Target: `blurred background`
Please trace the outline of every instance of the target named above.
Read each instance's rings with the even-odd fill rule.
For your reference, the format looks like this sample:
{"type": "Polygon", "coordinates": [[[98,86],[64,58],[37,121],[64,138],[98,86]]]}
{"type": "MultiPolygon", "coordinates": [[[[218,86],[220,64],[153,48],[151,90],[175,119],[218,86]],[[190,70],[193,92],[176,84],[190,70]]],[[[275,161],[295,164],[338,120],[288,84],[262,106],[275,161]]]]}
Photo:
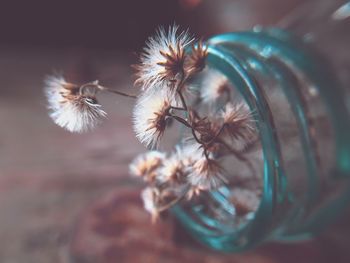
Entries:
{"type": "MultiPolygon", "coordinates": [[[[75,1],[1,1],[0,10],[0,263],[111,262],[294,262],[350,262],[350,256],[347,250],[348,240],[333,229],[312,241],[296,244],[270,244],[253,251],[238,255],[220,255],[196,244],[171,217],[155,226],[150,226],[150,218],[143,210],[139,194],[141,184],[128,176],[128,164],[134,156],[146,150],[135,140],[131,125],[132,100],[102,95],[101,102],[110,116],[96,131],[81,135],[71,134],[54,125],[47,115],[46,104],[42,89],[44,77],[54,71],[63,72],[68,79],[79,82],[86,82],[98,79],[105,85],[134,93],[131,65],[137,61],[137,55],[148,36],[153,34],[158,25],[178,24],[184,29],[188,28],[197,37],[205,37],[223,32],[249,29],[258,24],[265,26],[275,25],[307,0],[181,0],[75,1]]],[[[348,224],[343,219],[337,226],[344,232],[348,224]]]]}

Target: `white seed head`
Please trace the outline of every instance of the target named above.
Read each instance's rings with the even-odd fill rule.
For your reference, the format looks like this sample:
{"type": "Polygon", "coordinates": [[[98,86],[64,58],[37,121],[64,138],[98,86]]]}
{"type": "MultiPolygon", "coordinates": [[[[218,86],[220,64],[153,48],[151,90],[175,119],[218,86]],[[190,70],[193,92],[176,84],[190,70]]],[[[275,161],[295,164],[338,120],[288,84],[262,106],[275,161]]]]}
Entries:
{"type": "Polygon", "coordinates": [[[226,76],[218,71],[210,69],[206,73],[203,77],[203,78],[201,82],[201,98],[203,102],[211,104],[214,103],[221,97],[226,93],[228,93],[225,95],[229,96],[230,90],[229,82],[226,76]]]}
{"type": "Polygon", "coordinates": [[[199,143],[191,141],[192,142],[188,142],[185,144],[176,146],[176,154],[183,164],[184,167],[191,167],[195,162],[197,160],[203,157],[203,149],[201,149],[201,145],[199,143]]]}
{"type": "Polygon", "coordinates": [[[185,167],[183,163],[181,158],[176,153],[165,159],[162,166],[160,168],[158,172],[157,180],[162,183],[171,182],[180,182],[185,179],[185,167]]]}
{"type": "Polygon", "coordinates": [[[227,180],[223,174],[222,169],[216,161],[211,159],[209,161],[206,157],[202,157],[194,162],[193,166],[190,168],[190,172],[188,176],[188,180],[190,184],[198,189],[203,190],[211,190],[216,189],[222,185],[222,184],[227,182],[227,180]]]}
{"type": "Polygon", "coordinates": [[[247,139],[254,135],[255,130],[254,126],[254,122],[252,118],[252,114],[246,103],[241,102],[234,105],[231,103],[227,103],[224,109],[221,113],[221,116],[229,134],[233,139],[247,139]]]}
{"type": "Polygon", "coordinates": [[[133,113],[133,122],[134,130],[138,139],[145,145],[150,148],[157,148],[159,141],[165,130],[167,125],[168,115],[171,106],[176,106],[179,104],[173,98],[171,93],[165,89],[160,88],[155,91],[146,91],[141,94],[138,98],[135,105],[133,113]]]}
{"type": "Polygon", "coordinates": [[[102,118],[106,117],[106,113],[101,109],[101,105],[97,103],[95,94],[90,93],[80,94],[79,90],[79,86],[66,82],[62,76],[48,76],[45,80],[45,92],[48,102],[48,107],[50,111],[50,116],[56,124],[66,129],[71,132],[84,132],[92,129],[100,122],[102,118]]]}
{"type": "Polygon", "coordinates": [[[157,151],[148,151],[147,153],[141,154],[135,158],[131,164],[129,166],[129,170],[132,175],[139,177],[143,177],[146,181],[153,181],[156,175],[156,171],[162,164],[165,158],[166,157],[164,153],[157,151]]]}
{"type": "Polygon", "coordinates": [[[178,34],[178,25],[172,25],[167,30],[162,27],[159,28],[155,36],[150,37],[147,41],[144,49],[140,56],[140,63],[136,65],[137,73],[137,78],[136,82],[142,85],[143,89],[147,89],[151,87],[155,84],[161,82],[169,83],[174,78],[177,73],[181,73],[183,69],[185,57],[185,49],[193,40],[187,30],[178,34]]]}

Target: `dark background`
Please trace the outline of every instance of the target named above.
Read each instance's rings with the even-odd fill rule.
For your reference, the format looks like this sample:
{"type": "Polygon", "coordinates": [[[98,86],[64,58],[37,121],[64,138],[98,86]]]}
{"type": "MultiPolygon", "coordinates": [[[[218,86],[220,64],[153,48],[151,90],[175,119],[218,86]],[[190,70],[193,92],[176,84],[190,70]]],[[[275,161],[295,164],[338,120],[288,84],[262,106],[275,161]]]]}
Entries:
{"type": "Polygon", "coordinates": [[[143,44],[145,39],[160,25],[168,25],[175,22],[186,28],[190,27],[192,32],[200,36],[207,36],[225,30],[248,29],[256,23],[268,25],[276,22],[292,10],[301,0],[276,1],[272,0],[229,1],[221,0],[214,1],[192,0],[153,0],[141,1],[137,0],[119,1],[90,1],[76,0],[70,1],[66,0],[58,1],[1,1],[0,12],[0,22],[1,44],[6,45],[41,47],[64,47],[110,49],[120,49],[133,51],[139,49],[143,44]],[[225,14],[221,11],[226,10],[225,14]]]}
{"type": "Polygon", "coordinates": [[[188,24],[189,16],[191,12],[191,28],[200,32],[199,20],[200,14],[199,10],[184,11],[185,7],[177,1],[163,1],[159,0],[143,1],[132,0],[126,1],[65,1],[10,1],[2,5],[0,18],[1,40],[2,44],[10,45],[52,47],[66,47],[134,50],[141,47],[146,37],[151,34],[158,25],[167,24],[176,21],[183,24],[188,24]]]}

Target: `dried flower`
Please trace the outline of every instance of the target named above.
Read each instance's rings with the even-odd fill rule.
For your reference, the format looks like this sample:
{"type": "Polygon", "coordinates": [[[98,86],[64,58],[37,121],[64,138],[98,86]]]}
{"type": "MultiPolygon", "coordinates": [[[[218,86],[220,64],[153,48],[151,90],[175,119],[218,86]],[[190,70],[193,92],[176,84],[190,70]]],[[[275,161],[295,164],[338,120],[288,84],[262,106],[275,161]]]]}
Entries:
{"type": "Polygon", "coordinates": [[[194,111],[190,111],[189,116],[192,126],[194,129],[197,134],[198,132],[197,138],[202,142],[206,149],[207,150],[214,152],[216,151],[218,146],[216,142],[216,138],[220,130],[221,126],[217,121],[213,120],[209,120],[209,118],[207,117],[202,118],[194,111]]]}
{"type": "Polygon", "coordinates": [[[178,145],[176,147],[176,155],[180,157],[181,159],[182,164],[183,162],[184,167],[192,166],[196,160],[202,157],[203,155],[203,149],[201,149],[201,144],[191,140],[191,141],[184,143],[186,144],[178,145]]]}
{"type": "Polygon", "coordinates": [[[229,97],[226,98],[229,99],[230,94],[231,90],[230,83],[226,76],[224,75],[220,72],[216,70],[208,70],[202,80],[201,85],[202,86],[201,93],[201,99],[206,103],[212,104],[214,103],[221,97],[225,94],[229,97]]]}
{"type": "Polygon", "coordinates": [[[136,136],[140,141],[142,143],[151,148],[155,148],[158,146],[159,140],[163,134],[166,129],[169,111],[171,110],[171,106],[177,106],[177,102],[173,99],[172,95],[167,90],[160,88],[155,91],[147,91],[142,93],[138,98],[135,105],[133,116],[134,129],[136,136]]]}
{"type": "Polygon", "coordinates": [[[83,92],[81,91],[80,86],[66,82],[62,76],[48,76],[45,81],[45,93],[49,103],[48,107],[50,110],[50,116],[56,124],[72,132],[83,132],[94,128],[106,114],[101,108],[96,99],[95,93],[91,90],[87,89],[83,92]]]}
{"type": "Polygon", "coordinates": [[[185,167],[183,162],[182,161],[182,156],[180,156],[176,153],[167,158],[163,161],[162,167],[158,170],[159,174],[157,178],[161,183],[181,183],[185,182],[186,176],[185,167]]]}
{"type": "Polygon", "coordinates": [[[255,129],[253,125],[253,121],[251,111],[245,103],[241,102],[234,105],[231,103],[227,103],[224,110],[222,111],[221,116],[223,120],[225,127],[226,132],[231,138],[236,140],[239,139],[243,139],[245,140],[250,138],[254,135],[255,129]]]}
{"type": "Polygon", "coordinates": [[[192,167],[190,167],[190,172],[188,176],[188,180],[190,184],[200,190],[210,190],[217,189],[222,183],[226,183],[227,181],[225,177],[222,172],[222,169],[217,161],[213,159],[209,159],[204,156],[197,160],[196,160],[192,167]]]}
{"type": "Polygon", "coordinates": [[[168,84],[173,82],[177,75],[184,73],[184,65],[186,56],[185,53],[185,49],[193,40],[187,31],[179,33],[177,24],[169,27],[168,32],[162,27],[158,29],[155,36],[149,38],[144,49],[142,54],[140,56],[140,63],[135,66],[137,79],[135,83],[143,85],[143,89],[147,89],[160,82],[166,83],[169,88],[168,84]]]}
{"type": "Polygon", "coordinates": [[[193,75],[200,72],[201,71],[205,68],[207,55],[208,55],[207,47],[204,47],[201,39],[196,46],[192,43],[192,51],[188,57],[186,61],[186,70],[189,75],[193,75]]]}
{"type": "Polygon", "coordinates": [[[161,165],[165,158],[166,157],[164,153],[157,151],[149,151],[145,153],[140,155],[136,158],[134,160],[129,166],[130,173],[135,176],[141,177],[145,180],[150,182],[154,181],[155,177],[157,176],[157,172],[156,171],[161,165]]]}

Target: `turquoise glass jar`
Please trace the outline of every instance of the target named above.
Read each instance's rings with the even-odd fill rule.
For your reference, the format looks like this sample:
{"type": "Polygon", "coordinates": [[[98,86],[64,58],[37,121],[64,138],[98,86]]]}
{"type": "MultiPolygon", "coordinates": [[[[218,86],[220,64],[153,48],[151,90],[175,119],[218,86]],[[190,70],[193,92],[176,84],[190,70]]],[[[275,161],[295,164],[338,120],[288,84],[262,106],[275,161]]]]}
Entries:
{"type": "MultiPolygon", "coordinates": [[[[252,31],[222,34],[212,37],[207,41],[208,51],[208,66],[222,72],[230,81],[247,103],[254,114],[261,145],[262,161],[261,174],[263,187],[259,206],[243,223],[234,225],[228,223],[236,218],[235,206],[229,202],[233,190],[229,187],[223,187],[207,195],[204,202],[187,207],[179,205],[173,209],[174,213],[194,237],[211,248],[223,251],[240,251],[248,249],[269,240],[297,240],[311,237],[323,230],[350,202],[350,102],[349,89],[339,79],[337,67],[333,68],[330,59],[331,54],[320,54],[313,44],[284,30],[273,28],[268,29],[256,28],[252,31]],[[209,211],[214,208],[221,212],[221,216],[215,216],[209,211]]],[[[231,167],[230,172],[234,173],[235,167],[231,167]]]]}

